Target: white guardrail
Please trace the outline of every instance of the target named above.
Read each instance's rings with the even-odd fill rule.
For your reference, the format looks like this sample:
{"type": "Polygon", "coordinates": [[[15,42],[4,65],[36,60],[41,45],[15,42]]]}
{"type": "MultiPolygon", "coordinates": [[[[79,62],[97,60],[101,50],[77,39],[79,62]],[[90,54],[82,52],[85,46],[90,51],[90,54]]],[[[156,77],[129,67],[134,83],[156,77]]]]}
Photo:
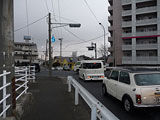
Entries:
{"type": "Polygon", "coordinates": [[[68,92],[71,92],[72,85],[75,89],[75,105],[78,105],[79,103],[79,95],[81,95],[81,96],[89,106],[91,109],[91,120],[97,120],[97,117],[100,120],[120,120],[112,113],[99,101],[92,95],[81,85],[71,76],[68,76],[67,81],[68,79],[68,92]]]}
{"type": "MultiPolygon", "coordinates": [[[[24,93],[26,94],[28,89],[28,85],[27,85],[29,81],[35,82],[35,66],[29,66],[27,67],[15,67],[15,91],[14,91],[17,95],[15,99],[17,101],[24,93]]],[[[11,107],[11,103],[10,105],[7,105],[7,100],[11,95],[11,94],[7,94],[7,86],[8,88],[11,84],[11,82],[7,83],[5,82],[7,82],[7,78],[6,77],[12,72],[6,72],[4,69],[3,74],[0,74],[0,77],[3,77],[2,87],[0,87],[0,91],[4,92],[3,93],[2,99],[0,100],[0,104],[3,104],[2,112],[0,112],[0,117],[3,116],[3,118],[6,118],[6,114],[7,110],[11,107]]],[[[15,93],[11,93],[13,94],[15,93]]]]}

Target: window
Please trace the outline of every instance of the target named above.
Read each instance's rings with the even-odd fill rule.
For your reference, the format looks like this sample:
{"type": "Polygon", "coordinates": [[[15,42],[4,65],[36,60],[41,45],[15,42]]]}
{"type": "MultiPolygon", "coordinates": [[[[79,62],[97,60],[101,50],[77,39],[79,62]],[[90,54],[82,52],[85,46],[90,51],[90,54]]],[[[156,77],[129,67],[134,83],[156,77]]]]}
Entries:
{"type": "Polygon", "coordinates": [[[110,77],[110,79],[112,79],[118,81],[118,77],[119,73],[118,71],[113,71],[110,77]]]}
{"type": "Polygon", "coordinates": [[[160,74],[158,73],[152,73],[148,74],[139,74],[135,75],[135,81],[138,86],[145,86],[156,85],[160,85],[160,74]]]}
{"type": "Polygon", "coordinates": [[[130,84],[130,78],[128,73],[126,72],[120,72],[120,76],[119,81],[120,82],[127,84],[130,84]]]}
{"type": "Polygon", "coordinates": [[[83,68],[86,69],[98,69],[102,68],[101,63],[83,63],[83,68]]]}

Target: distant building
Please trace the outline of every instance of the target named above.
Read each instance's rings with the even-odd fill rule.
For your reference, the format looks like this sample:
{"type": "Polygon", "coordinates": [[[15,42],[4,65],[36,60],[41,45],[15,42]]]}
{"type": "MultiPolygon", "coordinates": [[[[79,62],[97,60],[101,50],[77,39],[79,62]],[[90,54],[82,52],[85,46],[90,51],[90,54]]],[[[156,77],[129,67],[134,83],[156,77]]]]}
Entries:
{"type": "Polygon", "coordinates": [[[107,49],[109,50],[111,56],[109,57],[108,62],[112,65],[160,65],[160,0],[108,0],[110,4],[108,8],[110,15],[108,18],[110,25],[108,29],[110,33],[111,37],[108,38],[109,43],[110,41],[111,47],[107,49]]]}
{"type": "Polygon", "coordinates": [[[14,43],[15,47],[15,54],[14,52],[15,56],[15,64],[18,65],[25,65],[31,63],[37,63],[38,61],[38,54],[37,45],[34,43],[20,42],[16,42],[14,43]]]}

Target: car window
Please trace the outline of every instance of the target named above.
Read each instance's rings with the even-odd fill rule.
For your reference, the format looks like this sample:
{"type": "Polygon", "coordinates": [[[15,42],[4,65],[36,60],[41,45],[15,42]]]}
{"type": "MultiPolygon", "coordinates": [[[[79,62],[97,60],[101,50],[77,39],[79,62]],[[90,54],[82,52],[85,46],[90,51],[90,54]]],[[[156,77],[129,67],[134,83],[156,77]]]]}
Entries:
{"type": "Polygon", "coordinates": [[[101,68],[101,63],[83,63],[83,68],[86,69],[97,69],[101,68]]]}
{"type": "Polygon", "coordinates": [[[134,76],[136,84],[139,86],[143,86],[156,85],[160,85],[160,73],[150,73],[148,74],[138,74],[134,76]]]}
{"type": "Polygon", "coordinates": [[[130,84],[130,80],[129,73],[125,72],[120,72],[120,76],[119,81],[120,82],[127,84],[130,84]]]}
{"type": "Polygon", "coordinates": [[[118,77],[119,73],[118,71],[113,71],[110,77],[110,79],[112,79],[118,81],[118,77]]]}
{"type": "Polygon", "coordinates": [[[105,73],[105,77],[109,78],[110,75],[112,70],[110,69],[106,69],[105,73]]]}

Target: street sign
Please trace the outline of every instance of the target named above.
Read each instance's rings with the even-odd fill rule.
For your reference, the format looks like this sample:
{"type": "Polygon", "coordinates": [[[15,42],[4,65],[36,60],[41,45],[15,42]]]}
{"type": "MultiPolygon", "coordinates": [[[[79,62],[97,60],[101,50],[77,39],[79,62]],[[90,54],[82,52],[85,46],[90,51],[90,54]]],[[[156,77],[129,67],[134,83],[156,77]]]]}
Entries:
{"type": "Polygon", "coordinates": [[[55,41],[55,39],[53,35],[51,39],[52,43],[56,42],[55,41]]]}

